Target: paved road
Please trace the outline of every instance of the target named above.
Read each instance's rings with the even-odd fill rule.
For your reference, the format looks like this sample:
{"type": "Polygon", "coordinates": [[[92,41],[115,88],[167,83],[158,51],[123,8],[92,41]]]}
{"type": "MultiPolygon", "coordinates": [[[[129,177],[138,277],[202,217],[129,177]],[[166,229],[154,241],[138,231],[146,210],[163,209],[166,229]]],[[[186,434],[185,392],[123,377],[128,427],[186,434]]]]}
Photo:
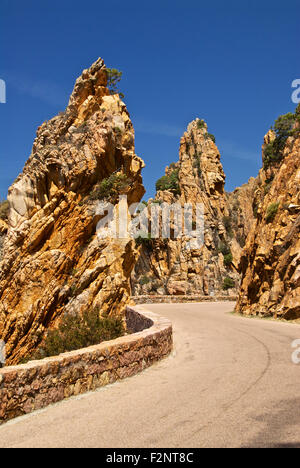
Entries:
{"type": "Polygon", "coordinates": [[[151,305],[146,308],[170,318],[174,324],[175,350],[172,356],[141,374],[125,381],[89,394],[60,403],[43,411],[19,419],[0,427],[0,447],[153,447],[300,447],[300,365],[291,363],[292,341],[300,338],[300,327],[297,325],[237,317],[229,313],[235,306],[231,303],[210,303],[206,304],[168,305],[151,305]]]}

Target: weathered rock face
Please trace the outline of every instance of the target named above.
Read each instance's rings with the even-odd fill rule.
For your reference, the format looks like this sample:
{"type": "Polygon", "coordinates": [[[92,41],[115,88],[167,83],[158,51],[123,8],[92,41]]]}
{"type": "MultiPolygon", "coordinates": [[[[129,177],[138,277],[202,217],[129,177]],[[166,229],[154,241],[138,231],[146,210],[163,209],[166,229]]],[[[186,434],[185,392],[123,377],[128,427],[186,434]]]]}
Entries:
{"type": "Polygon", "coordinates": [[[204,204],[205,231],[204,236],[204,245],[197,248],[188,248],[191,239],[183,237],[178,239],[160,240],[154,240],[143,243],[139,260],[135,268],[132,282],[135,295],[146,294],[171,294],[175,295],[194,294],[214,295],[223,292],[224,281],[226,277],[233,279],[229,294],[236,293],[239,285],[239,275],[236,269],[238,265],[245,237],[253,220],[252,203],[247,194],[253,190],[254,180],[233,194],[226,195],[224,189],[225,177],[220,159],[220,154],[212,136],[207,132],[207,125],[202,121],[196,118],[188,127],[180,142],[180,157],[179,162],[166,168],[166,176],[178,174],[178,188],[170,190],[158,190],[155,202],[179,203],[182,207],[186,203],[191,203],[194,207],[198,204],[204,204]],[[232,215],[231,201],[236,203],[236,220],[232,215]],[[232,254],[232,262],[230,262],[230,249],[232,254]],[[247,222],[244,215],[248,217],[247,222]]]}
{"type": "MultiPolygon", "coordinates": [[[[246,314],[281,317],[287,319],[295,319],[300,317],[300,198],[299,190],[300,180],[300,146],[299,126],[298,122],[294,136],[288,138],[284,151],[282,160],[260,171],[257,188],[253,202],[257,215],[257,219],[248,237],[245,249],[242,255],[241,262],[242,282],[236,311],[246,314]]],[[[272,131],[266,135],[263,148],[263,156],[266,146],[275,139],[272,131]]]]}
{"type": "Polygon", "coordinates": [[[8,364],[14,364],[33,351],[42,339],[45,329],[54,325],[63,312],[79,312],[91,307],[99,307],[103,316],[121,313],[130,298],[130,277],[136,257],[136,251],[132,239],[99,239],[95,232],[99,217],[95,216],[98,201],[91,195],[99,182],[115,173],[126,179],[127,183],[122,185],[122,193],[127,194],[129,203],[138,202],[144,193],[141,176],[143,161],[136,156],[134,148],[134,132],[126,107],[117,95],[111,95],[107,87],[107,75],[103,61],[99,59],[90,69],[84,71],[76,83],[66,111],[41,126],[38,130],[31,155],[22,173],[9,190],[8,200],[10,205],[7,233],[5,237],[0,266],[0,338],[6,341],[8,364]]]}
{"type": "Polygon", "coordinates": [[[242,252],[241,247],[245,247],[246,240],[250,232],[255,221],[253,200],[258,186],[258,178],[250,178],[248,182],[242,186],[237,188],[232,192],[226,194],[228,203],[230,228],[232,240],[231,241],[231,248],[235,261],[235,265],[239,264],[240,259],[242,252]]]}
{"type": "Polygon", "coordinates": [[[3,248],[5,239],[7,232],[8,228],[7,223],[3,220],[0,219],[0,260],[1,262],[3,248]]]}

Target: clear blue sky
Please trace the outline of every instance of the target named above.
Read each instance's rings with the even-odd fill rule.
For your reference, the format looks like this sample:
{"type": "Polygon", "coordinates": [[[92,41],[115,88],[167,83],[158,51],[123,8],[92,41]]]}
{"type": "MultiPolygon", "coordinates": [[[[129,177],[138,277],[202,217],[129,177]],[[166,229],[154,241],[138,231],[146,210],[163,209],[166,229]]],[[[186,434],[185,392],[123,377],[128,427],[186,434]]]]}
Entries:
{"type": "Polygon", "coordinates": [[[1,46],[0,78],[7,82],[7,104],[0,104],[1,139],[0,144],[0,197],[5,197],[9,186],[21,170],[30,153],[36,129],[45,120],[50,118],[65,108],[77,76],[101,55],[108,66],[119,68],[124,74],[121,87],[136,130],[136,151],[145,161],[144,180],[147,191],[146,197],[153,195],[155,182],[163,173],[166,165],[178,159],[179,140],[188,123],[196,117],[204,118],[208,122],[210,132],[215,134],[227,178],[227,190],[231,190],[256,175],[261,165],[261,147],[263,136],[278,115],[294,110],[295,106],[291,101],[291,82],[299,76],[300,0],[218,0],[212,1],[192,0],[112,1],[90,0],[86,2],[74,0],[1,0],[0,39],[1,46]]]}

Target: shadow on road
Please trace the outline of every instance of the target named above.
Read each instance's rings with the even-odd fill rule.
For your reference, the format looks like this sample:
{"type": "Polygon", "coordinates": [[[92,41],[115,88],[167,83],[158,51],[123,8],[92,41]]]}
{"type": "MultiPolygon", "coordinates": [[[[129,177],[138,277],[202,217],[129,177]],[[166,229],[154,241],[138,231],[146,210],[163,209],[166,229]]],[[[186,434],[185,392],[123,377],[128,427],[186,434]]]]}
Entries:
{"type": "Polygon", "coordinates": [[[290,399],[285,401],[281,401],[278,406],[278,410],[274,413],[265,412],[258,416],[253,417],[253,420],[265,423],[265,428],[258,433],[247,445],[247,448],[300,448],[300,442],[287,442],[288,439],[292,440],[295,433],[295,428],[300,428],[300,398],[295,399],[290,399]]]}

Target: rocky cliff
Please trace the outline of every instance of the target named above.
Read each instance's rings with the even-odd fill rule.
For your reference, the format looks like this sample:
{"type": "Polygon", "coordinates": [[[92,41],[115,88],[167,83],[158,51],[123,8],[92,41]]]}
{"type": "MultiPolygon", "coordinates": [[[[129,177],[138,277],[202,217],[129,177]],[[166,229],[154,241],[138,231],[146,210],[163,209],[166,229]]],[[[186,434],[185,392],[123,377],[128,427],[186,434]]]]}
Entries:
{"type": "Polygon", "coordinates": [[[246,185],[232,194],[225,194],[225,176],[220,159],[220,153],[214,141],[214,136],[208,133],[206,124],[203,120],[197,119],[190,123],[180,142],[179,161],[166,168],[165,176],[158,181],[155,200],[150,200],[148,207],[155,203],[178,203],[183,207],[185,203],[191,203],[194,208],[198,204],[204,204],[204,242],[202,246],[189,249],[190,239],[185,237],[161,240],[144,239],[141,243],[140,258],[135,268],[132,281],[134,294],[172,294],[176,295],[193,294],[214,295],[225,291],[236,293],[239,286],[239,275],[237,270],[243,245],[253,220],[252,202],[250,197],[256,184],[254,178],[246,185]]]}
{"type": "Polygon", "coordinates": [[[245,249],[242,255],[240,267],[242,275],[242,282],[236,310],[240,313],[264,316],[271,316],[289,319],[300,318],[300,196],[299,192],[300,176],[300,108],[298,107],[295,115],[289,114],[278,119],[275,125],[275,133],[272,129],[265,137],[263,148],[263,159],[264,167],[259,173],[257,189],[253,201],[254,210],[257,218],[248,237],[245,249]]]}
{"type": "Polygon", "coordinates": [[[129,203],[138,202],[144,193],[141,175],[143,163],[134,152],[134,132],[127,109],[118,94],[111,95],[107,85],[107,72],[103,62],[100,58],[77,80],[66,111],[46,122],[38,130],[31,154],[21,174],[8,191],[9,211],[7,223],[1,223],[2,255],[0,266],[0,338],[6,341],[8,364],[14,364],[33,351],[40,342],[46,329],[54,325],[62,314],[83,311],[87,308],[98,308],[103,316],[120,314],[130,297],[130,277],[136,257],[134,242],[130,239],[99,239],[96,233],[98,199],[107,198],[118,206],[119,194],[124,192],[128,197],[129,203]]]}

